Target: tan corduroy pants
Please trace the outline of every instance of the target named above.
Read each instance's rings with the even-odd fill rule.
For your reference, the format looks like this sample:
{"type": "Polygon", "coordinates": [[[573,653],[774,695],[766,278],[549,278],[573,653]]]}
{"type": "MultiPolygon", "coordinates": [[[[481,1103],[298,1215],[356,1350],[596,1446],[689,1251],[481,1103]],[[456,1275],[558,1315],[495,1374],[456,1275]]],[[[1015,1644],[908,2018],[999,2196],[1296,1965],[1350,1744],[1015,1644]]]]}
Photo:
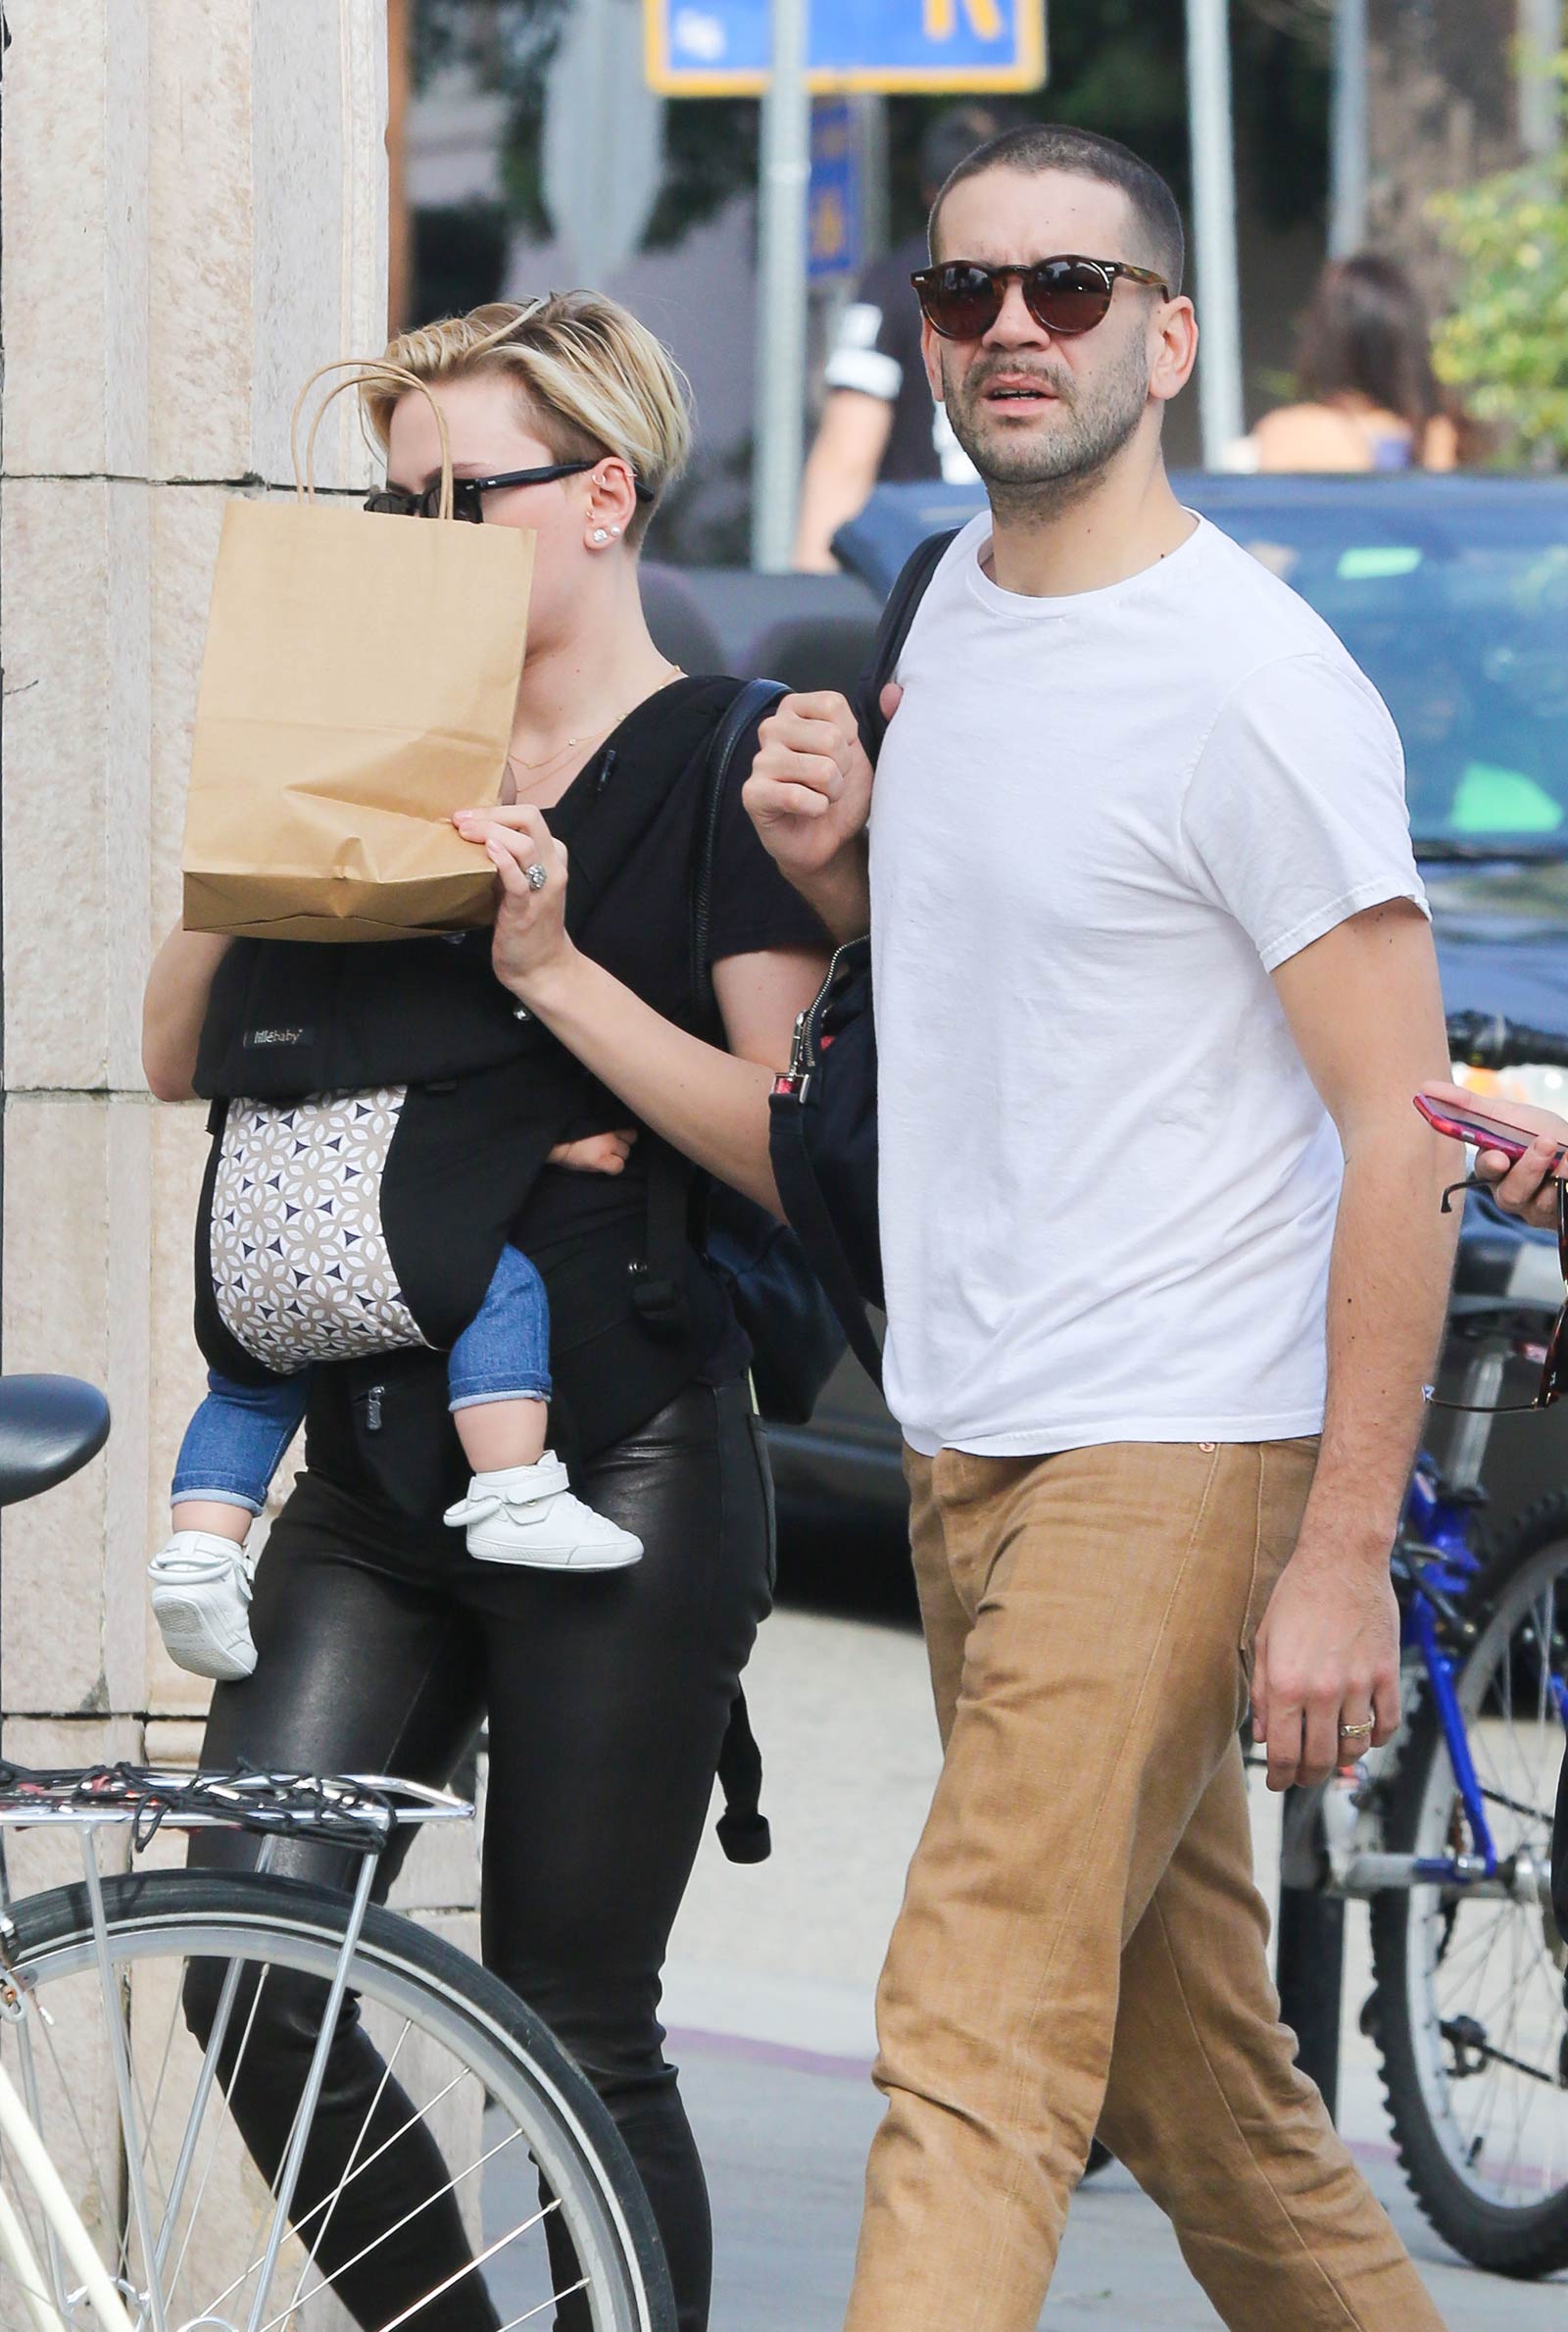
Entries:
{"type": "Polygon", "coordinates": [[[1238,1735],[1251,1637],[1294,1543],[1313,1470],[1314,1442],[1259,1445],[1118,1445],[1023,1460],[908,1456],[914,1558],[946,1761],[880,1983],[878,2080],[889,2106],[872,2150],[849,2332],[1035,2332],[1071,2196],[1096,2129],[1173,2220],[1186,2259],[1232,2332],[1429,2332],[1443,2322],[1295,2058],[1268,1976],[1265,1910],[1251,1883],[1249,1818],[1238,1735]]]}

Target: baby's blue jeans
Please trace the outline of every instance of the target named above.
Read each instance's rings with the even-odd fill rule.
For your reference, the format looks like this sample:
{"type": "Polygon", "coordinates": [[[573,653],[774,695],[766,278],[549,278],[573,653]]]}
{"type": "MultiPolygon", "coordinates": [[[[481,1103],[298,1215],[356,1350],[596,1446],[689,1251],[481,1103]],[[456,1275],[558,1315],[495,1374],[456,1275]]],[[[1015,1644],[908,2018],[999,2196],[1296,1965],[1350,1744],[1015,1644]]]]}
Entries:
{"type": "MultiPolygon", "coordinates": [[[[245,1384],[211,1370],[209,1391],[186,1431],[177,1459],[172,1489],[172,1502],[202,1501],[238,1507],[255,1515],[263,1511],[273,1474],[305,1416],[311,1371],[309,1366],[262,1385],[245,1384]]],[[[550,1400],[548,1298],[538,1270],[518,1250],[505,1247],[482,1307],[452,1348],[448,1363],[451,1410],[511,1399],[550,1400]]]]}

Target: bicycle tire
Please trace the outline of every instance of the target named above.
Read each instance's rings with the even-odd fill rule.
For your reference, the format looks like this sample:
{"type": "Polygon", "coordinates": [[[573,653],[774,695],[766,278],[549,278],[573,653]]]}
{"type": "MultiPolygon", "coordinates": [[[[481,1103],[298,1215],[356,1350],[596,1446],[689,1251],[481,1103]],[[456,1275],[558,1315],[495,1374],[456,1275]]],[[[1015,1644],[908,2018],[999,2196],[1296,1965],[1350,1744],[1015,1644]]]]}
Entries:
{"type": "MultiPolygon", "coordinates": [[[[661,2239],[645,2192],[611,2115],[583,2074],[529,2007],[466,1953],[397,1913],[370,1907],[352,1960],[350,1986],[363,2004],[407,2015],[422,2005],[428,2020],[415,2023],[458,2056],[528,2134],[528,2150],[555,2192],[581,2257],[587,2252],[599,2280],[589,2294],[597,2332],[676,2332],[676,2312],[661,2239]]],[[[281,1876],[173,1871],[105,1877],[102,1883],[110,1951],[118,1967],[161,1954],[247,1959],[318,1975],[330,1974],[339,1951],[349,1908],[343,1894],[281,1876]]],[[[68,1885],[12,1904],[9,1958],[19,1976],[36,1986],[85,1967],[94,1949],[89,1898],[83,1885],[68,1885]]]]}
{"type": "MultiPolygon", "coordinates": [[[[1422,2006],[1412,1989],[1417,1893],[1390,1891],[1374,1898],[1370,1907],[1374,1988],[1365,2022],[1379,2050],[1385,2095],[1400,2164],[1421,2210],[1444,2240],[1478,2267],[1523,2280],[1536,2280],[1568,2267],[1568,2184],[1534,2207],[1491,2205],[1461,2174],[1450,2130],[1447,2143],[1421,2062],[1422,2006]]],[[[1472,1663],[1485,1656],[1486,1626],[1508,1609],[1510,1591],[1538,1564],[1568,1581],[1568,1493],[1555,1493],[1529,1509],[1487,1550],[1485,1566],[1465,1606],[1481,1633],[1454,1678],[1462,1699],[1472,1663]]],[[[1429,1688],[1423,1687],[1409,1714],[1393,1765],[1379,1780],[1385,1803],[1385,1844],[1393,1852],[1431,1851],[1418,1843],[1431,1792],[1453,1788],[1441,1724],[1429,1688]]]]}

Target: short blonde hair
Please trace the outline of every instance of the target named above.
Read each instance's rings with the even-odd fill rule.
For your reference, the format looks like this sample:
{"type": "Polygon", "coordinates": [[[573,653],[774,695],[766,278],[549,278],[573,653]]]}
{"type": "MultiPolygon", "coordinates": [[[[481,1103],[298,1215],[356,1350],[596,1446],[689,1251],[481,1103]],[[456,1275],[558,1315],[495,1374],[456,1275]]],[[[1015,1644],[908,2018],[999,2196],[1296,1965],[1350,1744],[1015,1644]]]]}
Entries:
{"type": "MultiPolygon", "coordinates": [[[[591,291],[571,289],[524,303],[494,303],[406,332],[391,340],[382,358],[430,384],[491,372],[510,377],[535,432],[558,461],[592,460],[612,453],[626,461],[646,493],[626,530],[629,544],[639,543],[658,504],[687,466],[692,432],[690,385],[662,344],[622,305],[591,291]]],[[[367,423],[384,454],[393,412],[404,390],[371,382],[361,391],[367,423]]]]}

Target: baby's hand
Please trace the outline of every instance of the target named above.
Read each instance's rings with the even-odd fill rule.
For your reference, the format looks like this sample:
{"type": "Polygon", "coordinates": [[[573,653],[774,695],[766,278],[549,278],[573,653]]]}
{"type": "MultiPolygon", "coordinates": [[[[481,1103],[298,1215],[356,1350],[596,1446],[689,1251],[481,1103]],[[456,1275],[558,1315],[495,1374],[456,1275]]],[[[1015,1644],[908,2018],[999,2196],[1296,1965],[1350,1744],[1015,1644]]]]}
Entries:
{"type": "Polygon", "coordinates": [[[548,1164],[576,1171],[618,1175],[624,1170],[632,1145],[638,1137],[635,1128],[608,1132],[558,1145],[549,1155],[548,1164]]]}

